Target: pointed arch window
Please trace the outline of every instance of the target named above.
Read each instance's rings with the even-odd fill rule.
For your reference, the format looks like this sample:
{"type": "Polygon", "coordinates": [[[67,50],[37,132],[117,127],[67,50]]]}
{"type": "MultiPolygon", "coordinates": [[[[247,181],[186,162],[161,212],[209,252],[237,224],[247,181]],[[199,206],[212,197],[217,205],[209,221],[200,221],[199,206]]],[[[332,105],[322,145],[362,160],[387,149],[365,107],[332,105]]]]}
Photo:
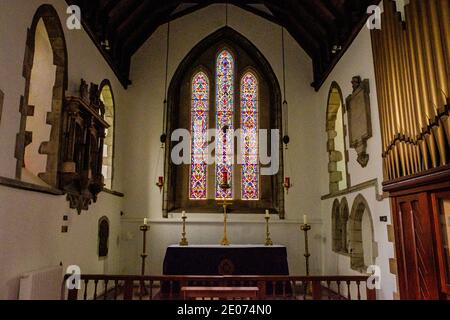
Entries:
{"type": "Polygon", "coordinates": [[[195,47],[180,65],[172,78],[168,91],[166,127],[168,133],[174,133],[177,129],[187,130],[191,135],[188,141],[167,142],[165,153],[166,184],[163,193],[163,216],[168,217],[170,213],[178,213],[184,210],[194,213],[215,213],[219,203],[225,199],[232,204],[232,213],[264,214],[267,209],[284,219],[283,154],[275,152],[272,130],[282,130],[281,103],[281,94],[277,79],[268,62],[251,43],[230,31],[235,36],[211,38],[211,42],[195,47]],[[277,162],[268,163],[267,166],[279,165],[277,173],[270,175],[261,174],[265,165],[260,164],[261,154],[268,157],[279,155],[277,162]],[[173,152],[181,146],[183,150],[183,160],[181,164],[173,160],[173,152]],[[267,140],[261,142],[259,130],[268,130],[267,140]],[[225,179],[230,188],[223,189],[223,184],[225,179]]]}
{"type": "Polygon", "coordinates": [[[233,199],[233,150],[234,128],[233,124],[234,112],[234,58],[229,50],[225,49],[218,54],[216,68],[217,77],[216,78],[216,128],[217,132],[216,141],[216,199],[233,199]],[[225,190],[220,187],[222,183],[229,183],[231,188],[225,190]]]}
{"type": "Polygon", "coordinates": [[[259,152],[258,129],[258,111],[259,107],[258,96],[258,81],[255,75],[251,71],[244,74],[241,80],[241,149],[242,161],[241,184],[241,194],[242,200],[259,200],[259,165],[258,156],[259,152]]]}
{"type": "Polygon", "coordinates": [[[112,89],[111,84],[108,80],[104,80],[100,86],[100,99],[105,107],[105,119],[110,127],[106,130],[105,134],[106,136],[104,141],[102,173],[104,177],[105,188],[111,190],[113,189],[114,163],[114,144],[115,114],[115,106],[114,97],[112,89]]]}
{"type": "Polygon", "coordinates": [[[191,120],[191,133],[192,138],[191,143],[191,153],[190,188],[189,192],[191,200],[205,200],[207,197],[207,160],[208,138],[207,132],[208,128],[209,98],[209,80],[207,75],[203,72],[199,72],[194,75],[192,82],[191,120]]]}

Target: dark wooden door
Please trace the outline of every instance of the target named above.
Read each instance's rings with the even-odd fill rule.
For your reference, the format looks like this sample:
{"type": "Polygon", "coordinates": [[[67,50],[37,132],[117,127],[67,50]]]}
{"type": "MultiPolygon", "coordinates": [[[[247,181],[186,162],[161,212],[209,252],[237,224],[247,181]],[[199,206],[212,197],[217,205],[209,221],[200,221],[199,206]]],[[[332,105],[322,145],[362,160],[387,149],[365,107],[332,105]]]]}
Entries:
{"type": "Polygon", "coordinates": [[[439,299],[439,288],[438,279],[436,271],[434,247],[433,243],[432,212],[431,202],[427,193],[421,193],[413,195],[404,196],[393,199],[394,215],[396,234],[396,249],[397,253],[400,294],[401,298],[410,300],[429,299],[439,299]]]}

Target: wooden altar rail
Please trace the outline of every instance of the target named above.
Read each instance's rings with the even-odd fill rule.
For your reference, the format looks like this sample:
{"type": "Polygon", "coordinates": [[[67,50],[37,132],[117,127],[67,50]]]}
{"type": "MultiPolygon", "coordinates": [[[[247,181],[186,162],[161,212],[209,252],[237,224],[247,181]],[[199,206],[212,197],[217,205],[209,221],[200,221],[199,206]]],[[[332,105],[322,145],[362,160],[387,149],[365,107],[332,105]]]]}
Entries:
{"type": "Polygon", "coordinates": [[[71,276],[66,274],[62,287],[62,299],[79,300],[79,290],[82,294],[82,300],[183,300],[180,292],[183,287],[259,287],[259,300],[362,300],[376,300],[376,290],[368,288],[367,283],[369,276],[141,276],[119,275],[81,275],[80,290],[66,288],[66,279],[71,276]]]}

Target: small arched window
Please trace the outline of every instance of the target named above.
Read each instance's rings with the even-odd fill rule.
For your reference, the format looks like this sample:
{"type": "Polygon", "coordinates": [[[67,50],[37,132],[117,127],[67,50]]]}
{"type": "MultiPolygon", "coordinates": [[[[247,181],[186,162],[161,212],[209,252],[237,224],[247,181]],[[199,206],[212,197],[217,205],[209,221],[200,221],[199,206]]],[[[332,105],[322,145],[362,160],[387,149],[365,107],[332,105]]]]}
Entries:
{"type": "Polygon", "coordinates": [[[203,72],[199,72],[194,75],[192,82],[191,118],[191,156],[190,183],[189,195],[191,200],[203,200],[207,198],[207,169],[208,135],[209,103],[209,80],[207,75],[203,72]]]}
{"type": "Polygon", "coordinates": [[[259,200],[259,141],[258,132],[259,124],[258,113],[259,109],[258,92],[259,88],[257,78],[254,73],[249,71],[245,73],[241,80],[241,153],[242,157],[241,196],[243,200],[259,200]]]}
{"type": "Polygon", "coordinates": [[[217,133],[216,142],[216,199],[232,199],[234,186],[233,181],[233,156],[234,152],[233,148],[234,142],[234,115],[235,111],[234,98],[234,79],[235,75],[234,64],[234,58],[228,49],[224,49],[218,55],[216,65],[216,129],[217,133]],[[225,189],[221,188],[222,183],[229,183],[230,189],[225,189]]]}
{"type": "Polygon", "coordinates": [[[344,128],[344,103],[340,86],[334,81],[331,86],[328,98],[326,126],[327,136],[327,149],[329,156],[328,170],[329,174],[329,189],[331,194],[347,188],[349,184],[349,178],[347,170],[347,160],[345,139],[346,135],[344,128]]]}
{"type": "Polygon", "coordinates": [[[103,162],[102,173],[104,177],[105,188],[112,190],[113,188],[114,164],[114,148],[115,110],[115,106],[114,97],[111,86],[110,82],[108,80],[104,80],[100,86],[100,98],[103,103],[105,107],[105,120],[110,126],[107,130],[106,128],[103,152],[103,162]]]}
{"type": "Polygon", "coordinates": [[[108,218],[106,216],[99,219],[98,228],[98,253],[99,257],[107,257],[109,249],[109,239],[110,227],[108,218]]]}

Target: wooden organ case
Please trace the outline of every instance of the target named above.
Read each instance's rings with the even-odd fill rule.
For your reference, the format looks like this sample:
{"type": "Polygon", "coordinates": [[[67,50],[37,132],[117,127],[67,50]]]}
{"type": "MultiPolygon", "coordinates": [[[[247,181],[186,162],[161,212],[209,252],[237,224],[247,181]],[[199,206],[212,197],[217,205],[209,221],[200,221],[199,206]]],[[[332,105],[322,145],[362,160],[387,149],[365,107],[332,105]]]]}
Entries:
{"type": "Polygon", "coordinates": [[[450,0],[410,0],[404,8],[405,15],[403,20],[394,0],[385,0],[383,3],[384,11],[381,17],[381,28],[372,30],[372,45],[376,78],[383,151],[383,163],[385,179],[384,191],[389,192],[391,200],[396,252],[398,284],[401,299],[450,299],[450,140],[450,68],[450,23],[450,0]]]}
{"type": "Polygon", "coordinates": [[[97,195],[103,190],[104,184],[104,178],[102,174],[103,150],[105,134],[109,126],[104,118],[105,112],[105,108],[100,98],[100,93],[97,85],[91,84],[89,91],[86,83],[82,80],[80,88],[80,97],[66,97],[63,107],[62,130],[63,135],[62,139],[60,175],[60,187],[67,195],[67,199],[70,203],[70,207],[77,210],[79,214],[84,210],[88,210],[89,205],[97,200],[97,195]]]}

